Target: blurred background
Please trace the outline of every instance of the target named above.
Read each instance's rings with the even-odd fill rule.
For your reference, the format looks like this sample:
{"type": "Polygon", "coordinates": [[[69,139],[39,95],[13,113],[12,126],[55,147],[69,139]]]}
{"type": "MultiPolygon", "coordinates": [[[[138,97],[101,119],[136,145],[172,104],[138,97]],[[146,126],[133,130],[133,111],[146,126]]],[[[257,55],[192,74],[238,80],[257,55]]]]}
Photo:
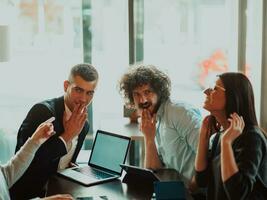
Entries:
{"type": "MultiPolygon", "coordinates": [[[[100,81],[92,105],[89,110],[89,120],[92,125],[89,135],[94,133],[108,119],[123,119],[124,102],[118,91],[118,81],[129,65],[140,63],[155,65],[168,74],[172,82],[171,99],[186,101],[201,108],[204,96],[202,90],[215,82],[216,75],[228,71],[243,71],[250,79],[254,87],[256,102],[257,115],[262,127],[267,128],[267,107],[266,86],[267,54],[265,49],[267,45],[266,16],[266,2],[261,0],[116,0],[0,0],[0,55],[0,99],[0,146],[7,145],[12,153],[17,131],[31,106],[42,100],[63,95],[63,81],[67,78],[70,68],[75,64],[85,62],[92,63],[100,73],[100,81]]],[[[203,116],[206,112],[202,110],[203,116]]]]}

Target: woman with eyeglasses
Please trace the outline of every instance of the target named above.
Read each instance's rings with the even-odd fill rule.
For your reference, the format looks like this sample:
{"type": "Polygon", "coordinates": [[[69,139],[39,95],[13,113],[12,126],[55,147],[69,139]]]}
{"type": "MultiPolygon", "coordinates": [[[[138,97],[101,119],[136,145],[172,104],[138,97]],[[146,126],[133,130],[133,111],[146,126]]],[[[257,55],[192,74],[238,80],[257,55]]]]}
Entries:
{"type": "Polygon", "coordinates": [[[223,73],[225,74],[219,75],[214,88],[205,90],[206,98],[203,108],[210,112],[210,115],[204,118],[200,131],[198,149],[195,162],[196,178],[198,186],[207,188],[207,199],[216,200],[222,200],[231,199],[235,200],[246,199],[267,199],[267,140],[265,134],[260,129],[256,118],[254,102],[254,96],[252,86],[247,77],[241,73],[223,73]]]}

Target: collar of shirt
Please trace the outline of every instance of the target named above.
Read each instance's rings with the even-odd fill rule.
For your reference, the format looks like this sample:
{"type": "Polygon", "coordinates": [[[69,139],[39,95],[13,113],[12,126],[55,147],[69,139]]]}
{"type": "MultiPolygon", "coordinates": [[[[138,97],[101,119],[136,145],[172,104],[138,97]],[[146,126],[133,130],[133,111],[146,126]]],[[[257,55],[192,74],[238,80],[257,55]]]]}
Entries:
{"type": "Polygon", "coordinates": [[[166,103],[170,101],[170,99],[166,99],[168,100],[162,102],[157,112],[157,119],[159,119],[162,115],[163,117],[164,112],[164,108],[166,103]]]}
{"type": "Polygon", "coordinates": [[[65,107],[66,119],[67,120],[69,120],[72,114],[72,113],[66,104],[67,103],[64,103],[65,107]]]}
{"type": "Polygon", "coordinates": [[[161,121],[160,123],[162,116],[163,118],[166,103],[170,101],[168,98],[165,102],[164,100],[159,107],[159,108],[156,114],[156,135],[158,135],[160,125],[161,121]]]}

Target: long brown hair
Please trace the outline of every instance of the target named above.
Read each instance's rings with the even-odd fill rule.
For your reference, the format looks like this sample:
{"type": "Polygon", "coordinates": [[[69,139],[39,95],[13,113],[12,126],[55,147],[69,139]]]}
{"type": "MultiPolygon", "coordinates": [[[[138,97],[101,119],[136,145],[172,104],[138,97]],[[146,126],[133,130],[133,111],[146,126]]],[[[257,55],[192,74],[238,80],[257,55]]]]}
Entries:
{"type": "MultiPolygon", "coordinates": [[[[258,123],[256,116],[254,97],[254,94],[251,82],[249,80],[243,73],[235,72],[228,72],[218,75],[223,84],[225,89],[226,103],[225,107],[226,113],[226,117],[229,118],[231,114],[235,112],[239,115],[243,117],[245,123],[245,127],[255,126],[259,128],[267,138],[267,132],[261,128],[258,123]]],[[[220,125],[214,116],[210,116],[209,121],[209,130],[212,132],[218,132],[220,129],[220,125]]]]}
{"type": "Polygon", "coordinates": [[[239,115],[243,117],[246,126],[258,126],[258,122],[256,116],[253,89],[251,83],[247,77],[243,74],[238,72],[227,72],[229,73],[224,73],[220,75],[219,76],[223,84],[225,89],[226,103],[225,109],[226,111],[226,117],[229,118],[231,114],[235,112],[239,115]]]}

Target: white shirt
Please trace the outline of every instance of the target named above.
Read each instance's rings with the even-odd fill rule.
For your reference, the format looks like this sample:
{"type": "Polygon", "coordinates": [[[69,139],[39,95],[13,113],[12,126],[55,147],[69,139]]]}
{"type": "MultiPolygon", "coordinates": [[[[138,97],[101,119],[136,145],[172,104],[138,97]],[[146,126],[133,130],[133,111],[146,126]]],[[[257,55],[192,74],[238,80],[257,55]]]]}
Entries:
{"type": "MultiPolygon", "coordinates": [[[[61,170],[69,167],[69,163],[70,163],[74,154],[78,141],[78,136],[74,137],[72,141],[67,144],[61,136],[58,137],[64,142],[67,152],[67,154],[62,157],[61,157],[60,161],[58,165],[58,170],[61,170]]],[[[65,103],[65,107],[66,119],[69,120],[69,117],[70,119],[72,113],[65,103]]]]}

